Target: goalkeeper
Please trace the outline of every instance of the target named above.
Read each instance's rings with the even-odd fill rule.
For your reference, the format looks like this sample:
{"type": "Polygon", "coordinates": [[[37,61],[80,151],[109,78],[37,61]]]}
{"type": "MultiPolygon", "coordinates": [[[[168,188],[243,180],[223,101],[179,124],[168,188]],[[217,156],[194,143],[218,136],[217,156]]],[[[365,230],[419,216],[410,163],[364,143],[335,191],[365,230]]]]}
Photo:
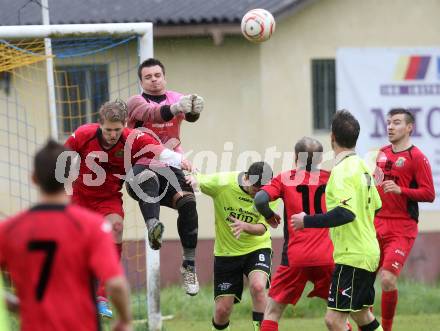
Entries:
{"type": "MultiPolygon", "coordinates": [[[[136,95],[129,98],[127,103],[129,116],[128,127],[144,127],[153,133],[166,147],[179,153],[183,154],[180,142],[180,126],[183,120],[190,122],[197,121],[204,107],[204,101],[202,97],[195,95],[183,95],[177,92],[166,90],[165,67],[158,59],[150,58],[143,62],[138,68],[138,75],[143,92],[141,95],[136,95]]],[[[195,264],[195,255],[198,233],[198,216],[196,206],[196,201],[192,187],[186,184],[183,172],[173,168],[169,168],[166,177],[150,167],[157,179],[160,190],[159,195],[165,194],[160,204],[177,210],[178,214],[177,224],[183,250],[183,262],[181,268],[181,272],[183,279],[183,286],[187,294],[196,295],[199,290],[195,264]],[[177,180],[176,185],[171,183],[170,177],[177,180]]],[[[159,244],[156,249],[160,248],[164,227],[158,219],[146,225],[151,229],[157,229],[161,231],[150,231],[154,236],[153,240],[159,244]]],[[[157,204],[152,204],[150,211],[157,209],[157,204]]],[[[144,171],[143,167],[137,167],[138,173],[144,171]]],[[[147,190],[152,189],[151,185],[147,190]]],[[[157,210],[153,214],[158,214],[157,210]]],[[[152,184],[154,189],[156,185],[152,184]]]]}

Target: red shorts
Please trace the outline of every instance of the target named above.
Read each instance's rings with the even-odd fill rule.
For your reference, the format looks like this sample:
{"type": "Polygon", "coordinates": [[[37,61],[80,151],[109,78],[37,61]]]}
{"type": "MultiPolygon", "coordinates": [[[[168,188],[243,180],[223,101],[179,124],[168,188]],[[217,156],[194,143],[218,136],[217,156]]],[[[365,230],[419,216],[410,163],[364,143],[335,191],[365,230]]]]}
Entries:
{"type": "Polygon", "coordinates": [[[398,236],[386,237],[379,237],[378,235],[378,239],[381,253],[381,257],[379,266],[386,270],[391,272],[398,277],[409,255],[414,243],[415,238],[411,237],[398,236]]]}
{"type": "Polygon", "coordinates": [[[381,254],[380,262],[379,266],[388,271],[392,272],[394,275],[399,276],[415,242],[417,231],[417,223],[412,220],[402,220],[401,227],[397,232],[396,227],[398,224],[399,220],[388,221],[376,220],[375,224],[377,233],[377,238],[379,243],[381,254]]]}
{"type": "Polygon", "coordinates": [[[118,193],[110,197],[102,198],[93,198],[89,196],[85,196],[78,194],[74,193],[72,197],[71,202],[100,214],[104,216],[111,214],[117,214],[124,218],[123,204],[122,199],[122,195],[119,191],[118,193]]]}
{"type": "Polygon", "coordinates": [[[277,270],[271,282],[271,286],[269,292],[269,296],[275,301],[279,303],[295,305],[300,298],[308,280],[314,284],[314,288],[308,295],[308,297],[319,297],[325,300],[327,300],[332,279],[332,274],[334,270],[334,265],[315,266],[291,267],[280,265],[277,270]]]}

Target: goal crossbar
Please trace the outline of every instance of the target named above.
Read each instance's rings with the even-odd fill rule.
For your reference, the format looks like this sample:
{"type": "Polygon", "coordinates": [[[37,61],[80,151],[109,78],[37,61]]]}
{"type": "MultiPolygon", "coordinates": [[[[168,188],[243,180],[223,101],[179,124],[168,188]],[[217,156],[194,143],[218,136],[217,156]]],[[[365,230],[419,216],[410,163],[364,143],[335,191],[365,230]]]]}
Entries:
{"type": "Polygon", "coordinates": [[[6,39],[35,38],[44,38],[89,35],[137,35],[142,36],[147,34],[152,36],[153,27],[152,23],[104,23],[100,24],[82,24],[48,25],[33,25],[11,26],[2,26],[0,29],[0,39],[6,39]]]}

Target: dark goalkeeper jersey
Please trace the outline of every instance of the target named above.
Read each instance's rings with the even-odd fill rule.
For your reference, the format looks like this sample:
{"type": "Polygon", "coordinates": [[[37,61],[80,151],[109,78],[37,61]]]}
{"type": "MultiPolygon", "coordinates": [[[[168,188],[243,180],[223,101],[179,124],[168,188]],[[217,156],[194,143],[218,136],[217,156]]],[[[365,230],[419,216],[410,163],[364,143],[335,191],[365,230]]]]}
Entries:
{"type": "Polygon", "coordinates": [[[0,223],[0,262],[3,268],[8,270],[20,301],[21,331],[84,331],[99,330],[99,323],[95,300],[94,285],[96,279],[104,283],[111,278],[122,275],[122,269],[119,263],[111,232],[111,226],[103,217],[77,206],[53,205],[38,205],[30,209],[0,223]]]}
{"type": "Polygon", "coordinates": [[[377,186],[382,202],[382,208],[376,217],[387,219],[412,219],[418,221],[419,211],[418,206],[418,202],[431,202],[435,199],[435,194],[431,169],[428,159],[416,146],[412,146],[408,149],[400,152],[393,152],[391,144],[381,149],[377,159],[377,167],[375,175],[377,186]],[[384,192],[380,183],[386,180],[392,180],[402,189],[402,194],[386,193],[384,192]]]}

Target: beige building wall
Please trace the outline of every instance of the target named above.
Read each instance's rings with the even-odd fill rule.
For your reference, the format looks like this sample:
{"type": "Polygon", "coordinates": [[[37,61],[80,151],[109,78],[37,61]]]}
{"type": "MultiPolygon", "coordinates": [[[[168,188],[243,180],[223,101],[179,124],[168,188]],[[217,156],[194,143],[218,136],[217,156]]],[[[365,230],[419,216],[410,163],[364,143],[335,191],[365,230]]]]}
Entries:
{"type": "MultiPolygon", "coordinates": [[[[263,107],[272,107],[279,117],[275,118],[271,112],[263,118],[268,132],[285,132],[283,140],[275,137],[268,139],[269,143],[261,142],[262,149],[276,140],[281,151],[291,150],[295,140],[302,136],[311,134],[325,143],[325,149],[330,150],[328,133],[313,132],[311,83],[311,59],[328,58],[335,58],[337,48],[344,47],[426,47],[440,45],[440,22],[436,14],[440,11],[440,2],[435,0],[412,1],[408,0],[389,0],[385,1],[375,0],[362,1],[358,0],[327,0],[313,2],[296,15],[278,22],[277,31],[269,42],[263,45],[261,59],[266,67],[262,72],[262,87],[265,96],[262,101],[263,107]]],[[[421,212],[420,231],[440,231],[440,212],[421,212]]]]}
{"type": "MultiPolygon", "coordinates": [[[[440,44],[440,22],[436,14],[440,11],[440,2],[435,0],[418,1],[404,0],[373,1],[347,0],[315,1],[300,12],[277,22],[277,30],[271,40],[259,46],[251,44],[240,37],[226,38],[224,45],[214,46],[211,40],[201,39],[155,40],[155,54],[167,64],[169,86],[178,90],[199,93],[206,98],[206,110],[196,124],[184,124],[182,136],[186,150],[212,150],[218,155],[224,151],[223,144],[228,141],[234,142],[232,170],[243,170],[236,162],[241,152],[248,150],[256,151],[263,157],[275,148],[281,154],[274,161],[276,172],[282,169],[288,169],[293,160],[291,153],[296,140],[305,135],[311,135],[323,141],[326,151],[330,151],[328,132],[314,132],[312,122],[311,59],[334,58],[339,47],[413,47],[434,46],[440,44]]],[[[208,197],[198,197],[198,206],[200,221],[199,233],[201,238],[211,237],[213,233],[213,218],[212,203],[208,197]]],[[[440,212],[421,212],[420,231],[440,231],[440,212]]],[[[168,236],[173,237],[175,215],[164,214],[168,236]]],[[[281,236],[281,231],[275,231],[273,236],[281,236]]]]}

